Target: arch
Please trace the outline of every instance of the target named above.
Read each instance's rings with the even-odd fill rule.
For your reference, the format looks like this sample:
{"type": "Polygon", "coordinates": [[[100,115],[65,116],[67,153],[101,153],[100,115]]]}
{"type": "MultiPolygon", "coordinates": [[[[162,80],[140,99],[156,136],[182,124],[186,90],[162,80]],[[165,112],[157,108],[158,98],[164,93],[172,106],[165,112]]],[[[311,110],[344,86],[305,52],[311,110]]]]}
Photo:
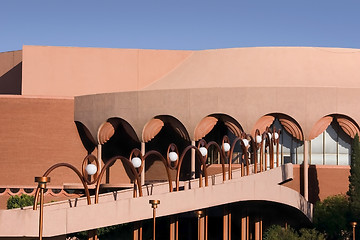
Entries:
{"type": "Polygon", "coordinates": [[[100,127],[98,131],[98,141],[102,146],[102,159],[105,163],[114,156],[120,155],[124,156],[128,156],[133,148],[140,148],[140,142],[134,130],[130,124],[126,120],[117,117],[113,117],[108,119],[100,127]]]}
{"type": "Polygon", "coordinates": [[[295,119],[288,115],[281,113],[272,113],[265,115],[258,120],[253,128],[254,129],[250,132],[254,138],[256,129],[259,129],[261,133],[265,131],[266,127],[270,127],[272,123],[273,123],[275,119],[279,119],[279,120],[281,124],[287,132],[289,132],[292,136],[298,140],[303,141],[304,139],[304,135],[301,127],[295,119]]]}
{"type": "Polygon", "coordinates": [[[85,148],[89,154],[93,152],[96,146],[97,145],[95,140],[88,129],[84,124],[79,121],[74,121],[77,128],[78,133],[80,137],[82,143],[85,148]]]}
{"type": "Polygon", "coordinates": [[[115,117],[111,117],[113,118],[110,118],[99,127],[98,134],[98,140],[99,144],[104,144],[111,139],[119,127],[122,127],[129,137],[133,140],[139,142],[139,140],[134,130],[130,124],[125,120],[121,118],[115,117]]]}
{"type": "Polygon", "coordinates": [[[232,117],[228,115],[220,113],[216,114],[212,114],[205,117],[198,123],[195,129],[194,134],[195,141],[197,141],[205,137],[208,133],[212,132],[211,131],[219,121],[222,121],[231,133],[233,133],[235,136],[240,137],[243,130],[242,126],[232,117]]]}
{"type": "Polygon", "coordinates": [[[140,179],[142,170],[144,167],[144,159],[142,155],[140,150],[135,148],[131,151],[129,159],[125,157],[121,156],[115,156],[110,159],[109,160],[104,166],[100,172],[97,179],[96,178],[95,199],[95,204],[97,204],[99,199],[100,189],[100,184],[105,173],[117,160],[119,160],[131,171],[132,177],[134,181],[133,197],[137,197],[137,192],[139,193],[139,197],[143,196],[142,192],[141,181],[140,179]],[[132,157],[132,156],[139,157],[140,157],[141,161],[141,165],[139,168],[135,168],[131,161],[132,157]]]}
{"type": "Polygon", "coordinates": [[[314,126],[313,126],[311,131],[309,135],[309,140],[313,140],[314,139],[327,129],[329,125],[330,125],[333,120],[333,117],[331,116],[325,116],[316,122],[314,126]]]}
{"type": "Polygon", "coordinates": [[[165,125],[171,126],[178,135],[182,138],[187,141],[190,141],[190,137],[187,130],[183,124],[176,118],[172,116],[168,115],[158,115],[153,118],[149,121],[147,122],[143,129],[142,134],[142,141],[146,143],[153,139],[161,130],[165,125]]]}
{"type": "Polygon", "coordinates": [[[344,115],[339,115],[341,114],[335,116],[335,117],[340,126],[346,134],[347,133],[352,139],[354,138],[356,134],[360,135],[359,128],[359,127],[355,121],[349,117],[344,115]]]}
{"type": "MultiPolygon", "coordinates": [[[[91,204],[91,200],[89,190],[85,180],[84,179],[81,173],[80,173],[78,169],[76,169],[73,165],[66,163],[59,163],[50,167],[43,175],[43,177],[47,177],[53,171],[58,168],[63,167],[71,169],[78,177],[80,180],[84,188],[85,193],[87,200],[87,204],[89,205],[91,204]]],[[[39,186],[38,186],[35,192],[35,195],[33,209],[36,210],[37,208],[38,198],[40,190],[39,186]]]]}
{"type": "Polygon", "coordinates": [[[266,115],[262,117],[256,122],[256,123],[254,127],[251,132],[251,134],[254,138],[255,136],[256,130],[257,130],[262,134],[264,131],[265,133],[266,128],[270,127],[273,122],[274,122],[275,118],[274,116],[270,115],[266,115]]]}
{"type": "Polygon", "coordinates": [[[357,123],[351,118],[345,115],[341,114],[331,114],[326,116],[325,116],[316,122],[317,123],[313,126],[309,136],[309,140],[313,140],[314,139],[327,129],[330,124],[335,120],[339,125],[344,132],[353,139],[354,138],[356,134],[360,135],[359,127],[357,123]]]}

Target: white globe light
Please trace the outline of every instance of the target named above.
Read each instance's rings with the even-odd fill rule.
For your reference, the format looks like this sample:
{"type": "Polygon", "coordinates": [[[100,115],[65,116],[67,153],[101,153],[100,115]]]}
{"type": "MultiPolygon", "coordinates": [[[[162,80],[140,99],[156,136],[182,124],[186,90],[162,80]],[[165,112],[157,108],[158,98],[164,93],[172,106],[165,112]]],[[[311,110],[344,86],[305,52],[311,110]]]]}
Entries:
{"type": "Polygon", "coordinates": [[[270,133],[268,133],[269,138],[271,139],[272,138],[272,134],[270,133]]]}
{"type": "Polygon", "coordinates": [[[279,135],[276,131],[274,134],[275,139],[278,139],[279,137],[279,135]]]}
{"type": "Polygon", "coordinates": [[[228,143],[224,143],[223,146],[224,151],[227,152],[230,150],[230,144],[228,143]]]}
{"type": "Polygon", "coordinates": [[[178,160],[178,154],[175,152],[171,152],[170,151],[169,156],[170,161],[174,162],[178,160]]]}
{"type": "Polygon", "coordinates": [[[262,136],[261,135],[257,135],[256,137],[256,141],[257,143],[261,143],[262,141],[262,136]]]}
{"type": "Polygon", "coordinates": [[[247,139],[242,139],[243,142],[245,147],[248,147],[249,145],[249,140],[247,139]]]}
{"type": "Polygon", "coordinates": [[[88,164],[85,169],[88,175],[94,175],[97,171],[97,166],[93,164],[88,164]]]}
{"type": "Polygon", "coordinates": [[[200,147],[199,150],[201,153],[201,155],[205,157],[207,155],[208,151],[205,147],[200,147]]]}
{"type": "Polygon", "coordinates": [[[140,158],[139,157],[135,157],[131,159],[131,161],[133,165],[135,168],[139,168],[141,166],[142,162],[140,158]]]}

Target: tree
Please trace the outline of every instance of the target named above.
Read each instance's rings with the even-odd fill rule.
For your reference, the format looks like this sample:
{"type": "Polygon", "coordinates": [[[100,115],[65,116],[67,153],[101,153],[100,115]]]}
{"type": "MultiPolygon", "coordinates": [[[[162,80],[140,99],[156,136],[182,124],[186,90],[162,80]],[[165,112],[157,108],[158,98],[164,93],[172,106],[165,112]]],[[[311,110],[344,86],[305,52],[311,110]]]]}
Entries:
{"type": "Polygon", "coordinates": [[[31,196],[24,194],[23,193],[20,197],[16,195],[17,196],[12,196],[8,199],[7,204],[7,209],[20,208],[28,206],[32,206],[33,205],[34,197],[35,196],[31,196]]]}
{"type": "Polygon", "coordinates": [[[349,197],[349,204],[351,211],[351,220],[354,221],[359,219],[360,217],[360,152],[359,137],[356,133],[356,135],[354,138],[352,146],[351,159],[350,171],[349,182],[349,189],[347,193],[349,197]]]}
{"type": "Polygon", "coordinates": [[[299,230],[300,235],[299,240],[325,240],[325,235],[321,233],[315,229],[308,229],[304,228],[299,230]]]}
{"type": "Polygon", "coordinates": [[[313,221],[316,229],[326,234],[327,239],[343,239],[351,232],[349,221],[349,203],[347,197],[344,195],[336,195],[328,197],[321,202],[317,202],[314,208],[314,216],[313,221]]]}
{"type": "Polygon", "coordinates": [[[299,237],[297,233],[291,228],[290,227],[286,229],[278,225],[272,225],[265,231],[263,240],[298,240],[299,237]]]}

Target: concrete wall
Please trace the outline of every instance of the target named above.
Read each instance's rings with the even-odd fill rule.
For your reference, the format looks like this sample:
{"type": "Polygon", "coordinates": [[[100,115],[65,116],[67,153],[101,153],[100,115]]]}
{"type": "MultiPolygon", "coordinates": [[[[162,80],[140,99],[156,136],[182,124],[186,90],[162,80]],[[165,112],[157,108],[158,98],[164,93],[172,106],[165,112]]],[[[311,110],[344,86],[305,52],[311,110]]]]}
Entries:
{"type": "Polygon", "coordinates": [[[10,52],[6,52],[0,53],[0,94],[14,94],[18,95],[21,94],[22,72],[22,51],[12,51],[10,52]]]}
{"type": "Polygon", "coordinates": [[[79,95],[121,91],[133,91],[143,88],[158,79],[162,77],[173,69],[190,55],[192,51],[151,50],[129,49],[80,48],[76,47],[23,46],[23,80],[22,91],[24,95],[57,96],[75,96],[79,95]]]}

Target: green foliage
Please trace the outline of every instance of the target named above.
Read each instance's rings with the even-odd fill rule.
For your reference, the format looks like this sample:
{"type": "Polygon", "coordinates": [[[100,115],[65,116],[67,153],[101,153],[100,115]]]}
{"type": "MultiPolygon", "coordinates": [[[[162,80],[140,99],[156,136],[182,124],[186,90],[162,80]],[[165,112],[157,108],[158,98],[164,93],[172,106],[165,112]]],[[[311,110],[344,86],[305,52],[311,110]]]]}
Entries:
{"type": "Polygon", "coordinates": [[[291,228],[290,227],[286,229],[278,225],[273,225],[265,231],[263,239],[266,240],[298,240],[299,238],[298,234],[291,228]]]}
{"type": "Polygon", "coordinates": [[[314,229],[304,229],[304,228],[299,230],[299,234],[293,229],[289,227],[286,229],[278,225],[273,225],[265,231],[263,240],[325,240],[325,235],[321,233],[314,229]]]}
{"type": "Polygon", "coordinates": [[[325,240],[325,235],[322,233],[321,233],[315,229],[308,229],[304,228],[299,230],[300,235],[299,240],[325,240]]]}
{"type": "Polygon", "coordinates": [[[334,195],[336,196],[331,196],[325,199],[321,202],[317,202],[314,208],[314,217],[313,221],[316,229],[326,234],[327,239],[342,239],[349,234],[350,230],[349,217],[349,203],[347,197],[343,195],[334,195]]]}
{"type": "Polygon", "coordinates": [[[10,196],[7,202],[7,209],[20,208],[28,206],[33,206],[34,198],[34,196],[30,196],[25,194],[22,194],[20,197],[16,195],[17,196],[10,196]]]}
{"type": "Polygon", "coordinates": [[[357,220],[360,218],[360,150],[359,137],[356,133],[356,135],[353,141],[352,147],[350,172],[349,181],[349,189],[347,193],[349,197],[349,204],[351,211],[351,219],[352,221],[357,220]]]}

